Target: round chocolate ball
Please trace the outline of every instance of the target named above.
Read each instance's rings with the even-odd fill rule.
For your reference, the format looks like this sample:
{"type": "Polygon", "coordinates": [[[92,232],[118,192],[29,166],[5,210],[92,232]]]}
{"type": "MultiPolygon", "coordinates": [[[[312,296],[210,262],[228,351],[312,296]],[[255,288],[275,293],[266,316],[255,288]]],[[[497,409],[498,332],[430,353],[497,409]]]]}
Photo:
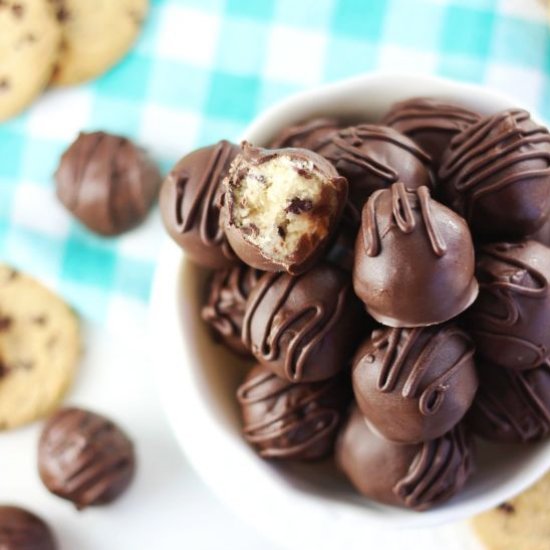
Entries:
{"type": "Polygon", "coordinates": [[[73,502],[79,510],[90,506],[110,503],[126,490],[133,478],[135,469],[135,457],[133,444],[121,429],[108,419],[97,414],[79,408],[65,408],[57,412],[47,423],[40,438],[38,456],[38,466],[40,477],[49,491],[62,498],[73,502]]]}
{"type": "Polygon", "coordinates": [[[229,177],[224,180],[225,187],[223,217],[225,231],[232,248],[242,261],[253,267],[267,271],[284,271],[296,275],[304,272],[318,261],[337,229],[347,199],[347,183],[324,158],[311,151],[293,148],[272,150],[256,148],[244,142],[242,152],[232,164],[229,177]]]}
{"type": "Polygon", "coordinates": [[[80,133],[80,134],[62,156],[55,174],[57,197],[72,215],[93,232],[106,236],[118,235],[136,226],[144,220],[156,198],[161,181],[161,176],[158,168],[143,150],[126,138],[102,132],[80,133]]]}
{"type": "Polygon", "coordinates": [[[270,368],[277,375],[292,382],[312,382],[330,378],[348,365],[359,338],[371,332],[371,324],[353,293],[349,274],[338,268],[322,262],[304,274],[295,277],[280,273],[265,273],[249,296],[243,323],[243,341],[259,362],[270,368]]]}
{"type": "Polygon", "coordinates": [[[236,263],[236,258],[227,241],[220,225],[220,204],[222,189],[222,180],[227,174],[231,163],[240,150],[237,146],[224,140],[213,145],[196,150],[182,158],[174,167],[162,185],[159,202],[162,218],[167,231],[177,244],[182,248],[192,261],[202,266],[215,269],[228,267],[236,263]]]}
{"type": "Polygon", "coordinates": [[[326,117],[319,117],[294,125],[289,126],[285,128],[270,142],[269,147],[274,149],[291,147],[296,148],[302,148],[314,151],[318,151],[328,143],[332,137],[342,127],[337,119],[326,117]]]}
{"type": "Polygon", "coordinates": [[[535,123],[527,112],[519,109],[510,109],[481,119],[453,138],[443,158],[442,165],[439,173],[448,203],[451,207],[465,217],[476,239],[488,241],[516,239],[532,234],[544,224],[550,211],[550,134],[547,129],[535,123]]]}
{"type": "Polygon", "coordinates": [[[448,208],[431,199],[428,188],[422,187],[415,190],[407,190],[402,182],[387,189],[377,191],[372,195],[363,209],[361,227],[356,243],[353,279],[355,292],[364,302],[368,312],[380,323],[394,327],[411,327],[438,324],[453,318],[470,306],[477,296],[478,287],[474,274],[474,249],[470,233],[464,220],[448,208]]]}
{"type": "Polygon", "coordinates": [[[340,174],[348,180],[350,201],[359,212],[371,194],[378,190],[386,188],[399,181],[403,182],[407,188],[414,189],[424,185],[432,188],[431,161],[428,155],[423,151],[409,138],[386,126],[370,124],[363,124],[347,128],[336,133],[328,144],[318,151],[332,163],[340,174]]]}
{"type": "Polygon", "coordinates": [[[250,371],[236,393],[242,412],[244,436],[249,443],[254,446],[262,457],[286,460],[316,460],[326,456],[332,452],[337,431],[341,421],[343,411],[349,402],[350,394],[349,386],[341,375],[323,382],[294,384],[277,376],[268,367],[257,365],[250,371]]]}
{"type": "Polygon", "coordinates": [[[51,531],[47,524],[40,518],[34,514],[22,508],[14,506],[2,505],[0,508],[0,548],[3,550],[56,550],[58,547],[51,531]]]}
{"type": "Polygon", "coordinates": [[[538,242],[550,248],[550,218],[548,218],[544,225],[534,233],[528,237],[528,240],[533,240],[538,242]]]}
{"type": "Polygon", "coordinates": [[[415,443],[440,437],[454,427],[465,416],[473,401],[478,385],[478,381],[473,357],[475,349],[472,341],[466,333],[451,323],[434,327],[414,328],[387,328],[375,330],[370,338],[361,345],[354,358],[352,374],[353,390],[360,410],[372,426],[381,436],[398,443],[415,443]]]}
{"type": "Polygon", "coordinates": [[[550,367],[547,363],[527,371],[519,371],[481,362],[478,367],[480,382],[480,387],[468,417],[468,423],[474,433],[486,439],[509,443],[525,443],[538,440],[550,436],[550,367]]]}
{"type": "Polygon", "coordinates": [[[483,246],[479,251],[476,263],[476,275],[480,285],[479,297],[465,315],[463,325],[473,337],[478,353],[488,361],[504,367],[516,369],[526,369],[535,368],[550,357],[550,248],[534,241],[526,241],[518,243],[500,243],[483,246]]]}
{"type": "Polygon", "coordinates": [[[481,115],[458,105],[432,98],[425,98],[419,97],[406,100],[394,104],[383,118],[381,123],[391,127],[412,139],[416,143],[430,156],[435,167],[439,166],[442,156],[453,137],[480,119],[481,115]]]}
{"type": "Polygon", "coordinates": [[[473,471],[473,457],[471,441],[463,427],[459,425],[441,437],[427,442],[405,445],[392,442],[376,435],[368,425],[358,408],[354,408],[348,421],[342,429],[336,444],[336,459],[339,467],[358,491],[364,495],[380,503],[400,506],[422,511],[445,502],[461,490],[473,471]]]}
{"type": "Polygon", "coordinates": [[[242,343],[241,334],[246,302],[250,293],[263,273],[243,264],[239,264],[233,267],[214,272],[209,282],[206,301],[201,311],[201,317],[211,328],[215,337],[237,354],[245,356],[250,355],[250,350],[242,343]]]}

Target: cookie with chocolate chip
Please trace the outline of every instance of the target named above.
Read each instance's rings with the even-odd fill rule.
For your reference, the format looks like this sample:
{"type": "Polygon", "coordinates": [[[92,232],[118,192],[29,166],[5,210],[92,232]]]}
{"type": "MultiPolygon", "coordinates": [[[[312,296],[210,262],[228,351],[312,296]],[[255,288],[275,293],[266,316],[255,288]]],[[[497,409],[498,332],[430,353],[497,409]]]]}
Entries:
{"type": "Polygon", "coordinates": [[[26,424],[52,412],[58,405],[73,380],[81,350],[79,323],[77,317],[70,307],[57,296],[32,278],[5,265],[0,265],[0,431],[26,424]]]}
{"type": "Polygon", "coordinates": [[[496,508],[475,517],[472,521],[472,526],[479,539],[483,544],[486,550],[548,550],[550,546],[550,508],[548,504],[550,500],[550,472],[526,491],[515,498],[502,504],[496,508]]]}
{"type": "Polygon", "coordinates": [[[51,77],[61,44],[61,29],[47,0],[0,0],[0,122],[18,113],[32,102],[46,87],[51,77]]]}
{"type": "Polygon", "coordinates": [[[53,85],[68,85],[77,84],[95,77],[109,69],[125,55],[137,38],[148,9],[148,0],[48,0],[54,9],[62,31],[62,46],[52,81],[53,85]]]}

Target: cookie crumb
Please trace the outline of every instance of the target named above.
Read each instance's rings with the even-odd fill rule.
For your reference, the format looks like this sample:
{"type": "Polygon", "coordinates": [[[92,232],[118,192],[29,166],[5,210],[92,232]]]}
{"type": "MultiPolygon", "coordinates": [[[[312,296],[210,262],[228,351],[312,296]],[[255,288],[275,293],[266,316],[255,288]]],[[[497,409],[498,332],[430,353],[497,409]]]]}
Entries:
{"type": "Polygon", "coordinates": [[[0,78],[0,92],[4,92],[8,90],[10,88],[9,81],[8,79],[4,77],[5,78],[0,78]]]}
{"type": "Polygon", "coordinates": [[[43,326],[47,324],[47,316],[45,315],[38,315],[33,317],[32,316],[31,320],[33,323],[38,325],[43,326]]]}
{"type": "Polygon", "coordinates": [[[24,9],[23,5],[17,3],[12,5],[11,10],[12,8],[12,12],[17,18],[21,19],[23,17],[24,13],[24,9]]]}

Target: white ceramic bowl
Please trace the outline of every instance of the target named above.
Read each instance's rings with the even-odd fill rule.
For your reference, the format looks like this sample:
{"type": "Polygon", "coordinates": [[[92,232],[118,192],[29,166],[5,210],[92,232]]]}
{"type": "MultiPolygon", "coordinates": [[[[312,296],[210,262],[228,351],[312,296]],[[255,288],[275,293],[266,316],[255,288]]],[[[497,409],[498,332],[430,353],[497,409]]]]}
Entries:
{"type": "MultiPolygon", "coordinates": [[[[233,396],[245,368],[220,346],[214,346],[199,316],[201,290],[206,274],[182,258],[181,251],[167,240],[159,261],[153,292],[151,315],[151,331],[154,349],[153,355],[163,403],[180,445],[200,475],[225,502],[258,527],[289,547],[310,548],[314,539],[316,549],[352,548],[361,540],[361,546],[367,542],[374,525],[395,528],[432,526],[464,518],[494,506],[523,490],[550,468],[550,442],[520,447],[480,446],[477,473],[462,492],[448,503],[433,510],[420,513],[375,504],[356,494],[332,473],[328,464],[280,467],[260,459],[240,436],[239,413],[233,396]]],[[[325,86],[294,96],[270,109],[255,120],[242,137],[258,145],[263,144],[281,128],[293,122],[317,115],[333,115],[375,120],[396,100],[422,95],[447,99],[486,113],[517,105],[512,99],[484,88],[433,78],[398,75],[373,74],[325,86]]]]}

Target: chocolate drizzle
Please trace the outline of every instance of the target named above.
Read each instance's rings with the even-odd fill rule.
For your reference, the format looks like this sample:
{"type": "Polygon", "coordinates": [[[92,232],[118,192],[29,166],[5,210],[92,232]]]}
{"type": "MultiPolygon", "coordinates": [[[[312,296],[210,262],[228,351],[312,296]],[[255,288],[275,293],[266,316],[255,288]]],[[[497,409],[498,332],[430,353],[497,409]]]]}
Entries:
{"type": "Polygon", "coordinates": [[[332,137],[340,129],[340,124],[336,119],[327,117],[320,117],[295,125],[284,128],[268,146],[272,148],[301,147],[313,151],[318,151],[329,143],[332,137]]]}
{"type": "Polygon", "coordinates": [[[549,273],[544,273],[534,266],[550,269],[550,251],[544,246],[533,242],[528,241],[521,243],[503,243],[488,245],[482,248],[477,264],[477,272],[480,288],[480,298],[468,313],[468,328],[474,336],[482,354],[492,361],[499,363],[497,356],[504,345],[514,347],[513,353],[509,348],[501,353],[510,355],[502,366],[522,368],[534,368],[547,359],[550,353],[550,338],[545,335],[548,329],[538,325],[545,323],[547,309],[550,305],[550,290],[548,280],[549,273]],[[509,363],[517,354],[519,357],[517,365],[509,363]],[[541,255],[537,257],[537,250],[541,255]]]}
{"type": "Polygon", "coordinates": [[[242,326],[247,298],[263,273],[250,267],[240,264],[232,268],[216,271],[213,275],[209,287],[209,292],[207,300],[201,311],[202,317],[231,349],[241,354],[248,354],[248,350],[241,340],[242,326]]]}
{"type": "Polygon", "coordinates": [[[396,484],[393,490],[395,494],[407,507],[419,510],[424,510],[437,503],[448,499],[462,487],[472,471],[472,458],[466,434],[461,425],[443,436],[434,440],[422,443],[419,451],[412,463],[406,476],[396,484]]]}
{"type": "Polygon", "coordinates": [[[395,131],[383,126],[368,124],[362,124],[342,130],[332,138],[330,150],[323,154],[333,163],[346,162],[356,166],[362,170],[385,181],[388,186],[400,180],[400,174],[391,166],[382,162],[369,152],[369,147],[364,145],[371,141],[377,141],[393,145],[416,157],[422,164],[430,165],[430,158],[418,147],[414,143],[395,131]]]}
{"type": "Polygon", "coordinates": [[[404,329],[394,328],[373,332],[373,346],[376,350],[384,351],[384,355],[377,385],[377,390],[384,393],[393,392],[401,379],[406,364],[410,359],[411,352],[414,348],[416,356],[408,371],[406,379],[402,384],[401,395],[406,399],[418,399],[419,410],[422,415],[426,416],[435,414],[441,407],[450,388],[449,380],[472,359],[475,349],[470,339],[466,337],[465,333],[452,325],[448,325],[426,339],[426,330],[422,328],[404,329]],[[448,366],[447,370],[437,376],[426,385],[420,394],[420,387],[424,386],[423,381],[430,374],[428,368],[433,365],[433,359],[450,338],[457,338],[465,340],[465,346],[462,354],[448,366]]]}
{"type": "Polygon", "coordinates": [[[262,341],[255,349],[255,355],[260,354],[262,361],[270,362],[284,355],[284,372],[288,379],[297,382],[302,381],[304,374],[304,368],[308,361],[312,352],[330,331],[343,313],[345,303],[351,291],[351,285],[346,285],[339,289],[335,304],[331,307],[328,300],[309,302],[307,306],[288,315],[279,316],[281,309],[287,302],[294,289],[302,280],[303,276],[294,277],[286,276],[280,273],[265,274],[258,284],[259,289],[252,302],[248,305],[243,324],[243,341],[248,347],[252,347],[251,326],[256,312],[269,289],[278,281],[282,281],[282,289],[272,309],[262,341]],[[285,351],[282,350],[282,342],[285,336],[285,351]]]}
{"type": "Polygon", "coordinates": [[[73,501],[79,510],[91,505],[107,503],[113,500],[127,487],[133,476],[135,464],[133,446],[129,439],[111,422],[103,417],[80,409],[68,408],[60,411],[47,423],[41,438],[39,448],[39,469],[42,480],[51,491],[61,497],[73,501]]]}
{"type": "Polygon", "coordinates": [[[318,458],[331,448],[341,416],[340,411],[342,407],[341,398],[343,394],[339,379],[307,384],[293,384],[278,377],[265,367],[257,366],[252,370],[238,390],[237,397],[242,408],[245,420],[243,430],[245,438],[258,449],[260,455],[265,458],[307,459],[318,458]]]}
{"type": "Polygon", "coordinates": [[[223,246],[224,254],[231,253],[219,224],[219,194],[221,190],[220,183],[234,155],[234,145],[222,139],[213,149],[210,157],[196,185],[198,192],[194,193],[191,202],[184,205],[184,199],[189,177],[186,172],[173,174],[176,179],[176,190],[177,196],[174,205],[177,230],[182,233],[190,231],[195,225],[199,225],[199,234],[203,243],[208,246],[223,246]]]}
{"type": "Polygon", "coordinates": [[[453,138],[450,148],[439,174],[441,179],[450,181],[455,191],[462,197],[464,215],[468,221],[472,220],[474,208],[481,199],[506,187],[527,180],[545,179],[550,177],[550,134],[547,129],[532,122],[528,112],[520,109],[510,109],[482,119],[453,138]],[[545,167],[535,168],[527,164],[523,170],[520,164],[528,161],[543,161],[545,167]]]}
{"type": "Polygon", "coordinates": [[[550,434],[550,366],[546,363],[534,369],[520,372],[483,363],[480,367],[481,385],[469,418],[470,425],[480,435],[489,439],[512,442],[528,442],[541,439],[550,434]]]}
{"type": "MultiPolygon", "coordinates": [[[[421,218],[434,254],[439,257],[443,256],[447,249],[446,245],[437,227],[431,211],[431,198],[427,187],[421,187],[412,191],[406,189],[403,183],[399,182],[391,187],[392,218],[393,222],[401,232],[408,234],[414,231],[418,225],[412,210],[420,210],[421,218]]],[[[381,240],[377,212],[377,204],[382,194],[388,193],[386,190],[379,190],[372,195],[362,213],[362,221],[364,228],[364,245],[367,255],[371,257],[379,255],[381,251],[381,240]]]]}

